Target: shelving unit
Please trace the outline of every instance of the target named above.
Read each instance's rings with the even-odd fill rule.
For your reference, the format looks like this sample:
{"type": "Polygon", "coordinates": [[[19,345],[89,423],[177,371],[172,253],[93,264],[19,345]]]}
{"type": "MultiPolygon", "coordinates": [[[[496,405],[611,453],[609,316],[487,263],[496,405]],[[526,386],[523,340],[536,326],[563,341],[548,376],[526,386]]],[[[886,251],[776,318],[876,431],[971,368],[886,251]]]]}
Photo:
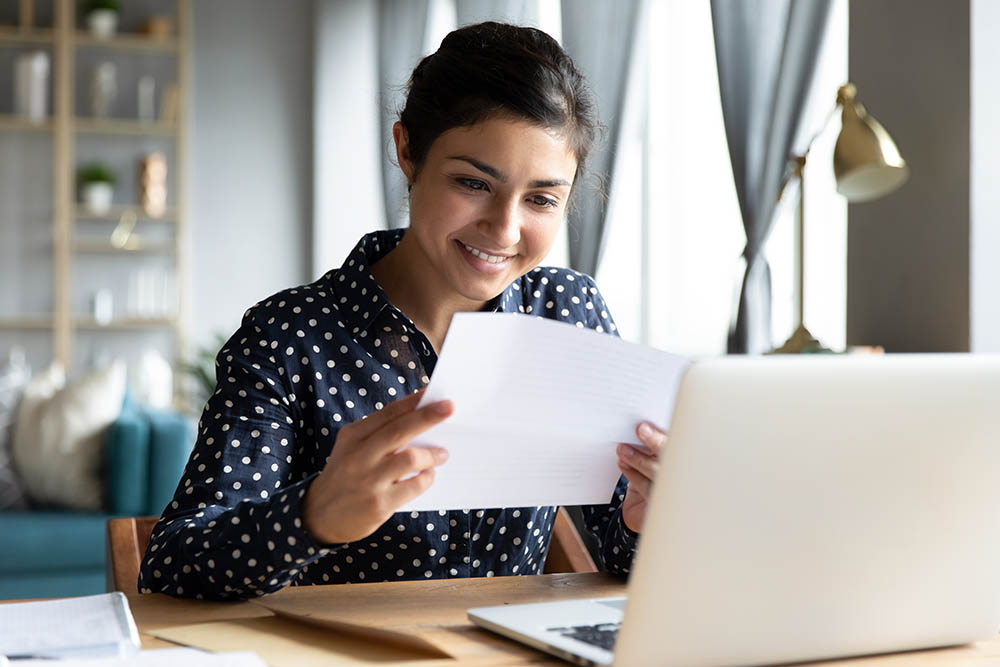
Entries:
{"type": "MultiPolygon", "coordinates": [[[[0,332],[45,332],[52,337],[52,357],[70,368],[74,359],[75,340],[81,332],[99,336],[101,331],[128,332],[167,330],[174,335],[173,361],[181,359],[186,343],[188,305],[183,297],[188,279],[185,252],[187,233],[185,216],[186,176],[184,167],[187,145],[184,101],[188,96],[190,73],[191,0],[172,0],[174,34],[164,38],[128,33],[102,40],[80,30],[76,14],[77,0],[52,0],[52,27],[33,27],[34,0],[20,0],[21,22],[17,27],[0,27],[0,49],[43,48],[51,55],[51,116],[39,124],[18,116],[0,113],[0,133],[51,134],[52,166],[51,234],[53,290],[51,314],[0,315],[0,332]],[[163,217],[145,216],[138,205],[117,204],[106,213],[94,215],[76,201],[77,141],[85,136],[91,149],[102,142],[152,139],[169,144],[169,186],[174,198],[163,217]],[[85,56],[83,63],[92,61],[95,53],[119,61],[150,56],[173,59],[179,100],[175,123],[145,122],[129,118],[81,118],[77,102],[78,58],[85,56]],[[73,308],[77,265],[86,258],[112,266],[126,256],[143,259],[163,256],[172,258],[176,281],[177,311],[165,317],[139,317],[124,313],[104,325],[73,308]],[[123,215],[134,213],[140,227],[157,226],[170,236],[150,238],[129,249],[114,248],[109,235],[123,215]],[[108,240],[95,240],[93,233],[81,238],[76,231],[81,223],[91,230],[106,228],[108,240]]],[[[145,151],[148,141],[137,144],[136,156],[145,151]]]]}

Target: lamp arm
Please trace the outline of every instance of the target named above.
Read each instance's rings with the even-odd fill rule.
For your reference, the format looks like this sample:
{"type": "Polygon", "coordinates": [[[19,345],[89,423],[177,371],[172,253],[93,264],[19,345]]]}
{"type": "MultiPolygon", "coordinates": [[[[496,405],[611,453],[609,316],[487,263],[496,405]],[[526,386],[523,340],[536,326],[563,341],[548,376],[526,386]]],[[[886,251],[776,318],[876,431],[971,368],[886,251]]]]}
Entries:
{"type": "MultiPolygon", "coordinates": [[[[839,99],[830,110],[816,132],[813,134],[801,156],[793,155],[789,157],[789,162],[794,163],[800,156],[803,160],[807,157],[814,143],[825,130],[841,106],[839,99]]],[[[797,169],[792,169],[785,177],[780,187],[776,202],[781,200],[788,185],[798,174],[797,169]]]]}

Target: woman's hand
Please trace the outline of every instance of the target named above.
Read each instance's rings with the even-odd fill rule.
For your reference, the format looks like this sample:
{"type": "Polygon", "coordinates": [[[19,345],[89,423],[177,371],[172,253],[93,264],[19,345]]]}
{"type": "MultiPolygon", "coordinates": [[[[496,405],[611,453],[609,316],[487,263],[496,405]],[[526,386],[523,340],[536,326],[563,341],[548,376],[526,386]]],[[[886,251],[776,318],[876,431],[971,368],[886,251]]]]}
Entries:
{"type": "Polygon", "coordinates": [[[306,530],[318,541],[324,543],[344,543],[362,539],[371,534],[401,506],[425,491],[434,480],[434,468],[447,460],[447,451],[437,447],[401,449],[414,438],[451,415],[453,408],[451,401],[440,401],[416,410],[421,391],[396,401],[363,419],[343,427],[337,434],[334,446],[322,472],[313,482],[303,500],[302,519],[306,530]]]}
{"type": "Polygon", "coordinates": [[[635,532],[641,532],[654,480],[659,470],[659,454],[667,440],[667,434],[646,421],[637,426],[636,432],[643,447],[638,447],[623,443],[618,445],[619,468],[628,481],[628,489],[622,507],[622,515],[626,526],[635,532]]]}

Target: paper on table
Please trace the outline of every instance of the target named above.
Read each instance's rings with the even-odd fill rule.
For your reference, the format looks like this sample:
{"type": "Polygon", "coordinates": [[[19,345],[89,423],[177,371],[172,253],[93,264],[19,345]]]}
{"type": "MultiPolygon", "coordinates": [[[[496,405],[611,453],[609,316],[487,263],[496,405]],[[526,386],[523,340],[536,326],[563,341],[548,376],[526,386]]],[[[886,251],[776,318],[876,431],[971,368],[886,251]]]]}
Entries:
{"type": "Polygon", "coordinates": [[[452,417],[421,435],[410,446],[435,445],[449,449],[449,461],[437,468],[432,488],[403,507],[400,511],[608,503],[618,478],[616,446],[618,442],[638,443],[634,428],[643,420],[668,429],[679,384],[689,363],[686,359],[602,333],[551,320],[515,314],[461,313],[455,315],[421,405],[448,398],[456,405],[452,417]]]}
{"type": "Polygon", "coordinates": [[[50,660],[19,660],[14,663],[17,667],[81,667],[175,667],[180,664],[186,667],[267,667],[266,663],[254,653],[250,652],[211,653],[187,648],[145,650],[127,658],[87,659],[71,659],[54,662],[50,660]]]}
{"type": "Polygon", "coordinates": [[[119,592],[46,601],[13,603],[0,605],[0,655],[11,657],[84,657],[127,656],[139,650],[140,642],[137,629],[125,596],[119,592]]]}

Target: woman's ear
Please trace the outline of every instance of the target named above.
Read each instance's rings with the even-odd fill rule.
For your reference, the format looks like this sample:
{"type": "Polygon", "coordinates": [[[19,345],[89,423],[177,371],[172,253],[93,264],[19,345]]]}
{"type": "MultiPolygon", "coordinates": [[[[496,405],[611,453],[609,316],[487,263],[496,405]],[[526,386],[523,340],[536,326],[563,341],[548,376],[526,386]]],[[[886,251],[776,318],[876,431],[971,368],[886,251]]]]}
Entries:
{"type": "Polygon", "coordinates": [[[393,137],[395,145],[398,165],[406,178],[408,184],[412,185],[414,179],[415,167],[410,155],[408,136],[406,129],[398,120],[393,126],[393,137]]]}

